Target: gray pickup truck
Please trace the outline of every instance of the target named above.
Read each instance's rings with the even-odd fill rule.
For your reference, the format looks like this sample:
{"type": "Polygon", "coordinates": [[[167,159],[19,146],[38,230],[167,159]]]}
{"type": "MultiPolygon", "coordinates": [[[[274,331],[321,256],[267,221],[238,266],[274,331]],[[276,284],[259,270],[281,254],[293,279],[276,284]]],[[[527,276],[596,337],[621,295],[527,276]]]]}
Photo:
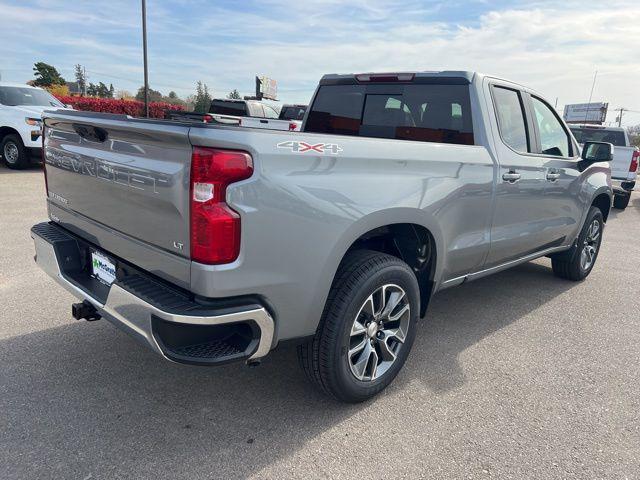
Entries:
{"type": "Polygon", "coordinates": [[[433,293],[544,256],[550,256],[554,274],[573,281],[585,279],[595,264],[612,199],[609,165],[613,147],[608,143],[586,142],[582,151],[557,113],[537,92],[508,81],[471,72],[444,71],[424,73],[325,75],[319,83],[300,132],[284,132],[65,111],[44,114],[45,173],[50,221],[32,227],[38,265],[83,302],[72,305],[74,318],[92,320],[104,317],[170,361],[211,366],[235,360],[257,363],[274,348],[290,340],[298,343],[299,362],[312,382],[339,401],[363,401],[384,389],[402,368],[433,293]]]}

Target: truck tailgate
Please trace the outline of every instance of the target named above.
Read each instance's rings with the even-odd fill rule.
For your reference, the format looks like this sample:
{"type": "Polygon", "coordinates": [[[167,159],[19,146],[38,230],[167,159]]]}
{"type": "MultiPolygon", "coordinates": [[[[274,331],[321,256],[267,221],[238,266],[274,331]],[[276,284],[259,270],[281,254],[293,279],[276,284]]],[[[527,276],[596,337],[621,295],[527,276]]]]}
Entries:
{"type": "MultiPolygon", "coordinates": [[[[49,208],[53,218],[63,216],[62,225],[86,233],[85,238],[98,245],[112,245],[113,254],[127,258],[126,248],[117,247],[127,244],[121,240],[131,240],[139,247],[151,247],[145,257],[162,277],[162,262],[152,260],[153,251],[187,260],[189,256],[189,178],[191,151],[188,126],[164,121],[136,120],[120,115],[98,114],[59,111],[46,114],[44,142],[49,208]],[[108,241],[117,237],[121,242],[108,241]]],[[[188,284],[188,268],[179,276],[182,284],[188,284]]],[[[175,275],[164,272],[173,280],[175,275]]]]}
{"type": "Polygon", "coordinates": [[[633,180],[637,177],[635,172],[630,172],[630,167],[634,153],[636,149],[635,147],[614,146],[614,157],[612,162],[610,162],[611,172],[612,179],[633,180]]]}

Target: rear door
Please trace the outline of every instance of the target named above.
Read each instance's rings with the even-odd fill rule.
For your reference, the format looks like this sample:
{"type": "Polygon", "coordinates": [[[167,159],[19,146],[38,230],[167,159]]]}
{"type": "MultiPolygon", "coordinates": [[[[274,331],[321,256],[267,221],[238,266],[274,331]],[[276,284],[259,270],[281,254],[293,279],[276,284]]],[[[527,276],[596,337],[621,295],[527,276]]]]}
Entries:
{"type": "Polygon", "coordinates": [[[542,249],[550,241],[545,231],[549,214],[544,205],[544,194],[546,182],[546,170],[545,159],[535,155],[535,136],[532,126],[527,93],[522,91],[513,85],[487,81],[485,88],[494,115],[490,115],[499,164],[497,179],[494,213],[491,230],[491,246],[484,268],[490,268],[522,257],[542,249]]]}

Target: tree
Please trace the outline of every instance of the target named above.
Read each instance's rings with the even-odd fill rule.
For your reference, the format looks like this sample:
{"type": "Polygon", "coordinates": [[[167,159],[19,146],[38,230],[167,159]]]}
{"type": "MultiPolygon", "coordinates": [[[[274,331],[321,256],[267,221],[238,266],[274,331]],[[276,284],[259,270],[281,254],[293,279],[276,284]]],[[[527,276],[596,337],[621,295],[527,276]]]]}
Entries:
{"type": "Polygon", "coordinates": [[[115,93],[114,97],[118,99],[133,99],[133,95],[129,91],[125,90],[120,90],[116,92],[115,93]]]}
{"type": "Polygon", "coordinates": [[[237,89],[233,89],[227,96],[228,99],[241,99],[241,96],[237,89]]]}
{"type": "Polygon", "coordinates": [[[83,97],[86,93],[86,77],[84,72],[84,68],[79,64],[78,64],[76,65],[75,66],[75,76],[79,91],[80,91],[83,97]]]}
{"type": "Polygon", "coordinates": [[[110,86],[108,92],[108,98],[114,98],[114,94],[115,90],[114,89],[113,84],[110,84],[110,86]]]}
{"type": "Polygon", "coordinates": [[[196,93],[194,101],[194,111],[200,113],[207,113],[210,108],[212,99],[209,93],[208,86],[201,81],[198,81],[196,87],[196,93]]]}
{"type": "Polygon", "coordinates": [[[66,81],[64,79],[56,69],[56,68],[43,62],[36,62],[33,68],[35,78],[34,83],[35,86],[44,87],[54,85],[66,85],[66,81]]]}
{"type": "Polygon", "coordinates": [[[86,92],[88,96],[98,96],[98,87],[92,83],[89,83],[86,89],[86,92]]]}
{"type": "Polygon", "coordinates": [[[168,95],[168,98],[173,100],[178,99],[178,97],[175,91],[170,91],[168,95]]]}
{"type": "Polygon", "coordinates": [[[631,145],[638,147],[640,147],[640,124],[636,125],[627,127],[627,130],[629,138],[631,145]]]}
{"type": "MultiPolygon", "coordinates": [[[[162,93],[158,91],[151,88],[150,87],[148,92],[149,102],[157,102],[162,101],[162,93]]],[[[144,101],[144,86],[141,86],[138,91],[135,97],[137,101],[144,101]]]]}
{"type": "Polygon", "coordinates": [[[66,84],[62,85],[57,84],[55,85],[51,85],[47,87],[45,87],[51,94],[57,97],[65,97],[69,95],[69,88],[66,84]]]}

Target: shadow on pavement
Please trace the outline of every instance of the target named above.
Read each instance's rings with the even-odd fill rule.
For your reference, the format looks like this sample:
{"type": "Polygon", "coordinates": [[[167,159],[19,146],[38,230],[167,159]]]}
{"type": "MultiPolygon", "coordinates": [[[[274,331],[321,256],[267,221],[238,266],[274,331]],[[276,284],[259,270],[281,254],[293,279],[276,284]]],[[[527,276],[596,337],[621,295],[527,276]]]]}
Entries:
{"type": "MultiPolygon", "coordinates": [[[[327,399],[309,387],[297,365],[294,349],[276,350],[256,369],[237,364],[212,368],[181,366],[164,361],[104,321],[95,323],[75,323],[0,341],[0,421],[3,433],[0,439],[0,467],[4,478],[139,478],[143,477],[170,478],[204,476],[210,478],[243,478],[293,454],[309,440],[330,430],[333,426],[368,409],[375,410],[377,400],[361,405],[342,405],[327,399]]],[[[436,396],[462,385],[467,380],[457,360],[461,352],[566,291],[574,284],[553,277],[548,265],[526,264],[515,269],[437,294],[420,329],[410,359],[395,383],[381,397],[386,402],[413,381],[423,382],[436,396]]]]}
{"type": "Polygon", "coordinates": [[[0,175],[7,174],[14,174],[18,175],[35,171],[42,170],[42,164],[36,163],[31,164],[27,167],[23,169],[12,169],[8,168],[0,156],[0,175]]]}

